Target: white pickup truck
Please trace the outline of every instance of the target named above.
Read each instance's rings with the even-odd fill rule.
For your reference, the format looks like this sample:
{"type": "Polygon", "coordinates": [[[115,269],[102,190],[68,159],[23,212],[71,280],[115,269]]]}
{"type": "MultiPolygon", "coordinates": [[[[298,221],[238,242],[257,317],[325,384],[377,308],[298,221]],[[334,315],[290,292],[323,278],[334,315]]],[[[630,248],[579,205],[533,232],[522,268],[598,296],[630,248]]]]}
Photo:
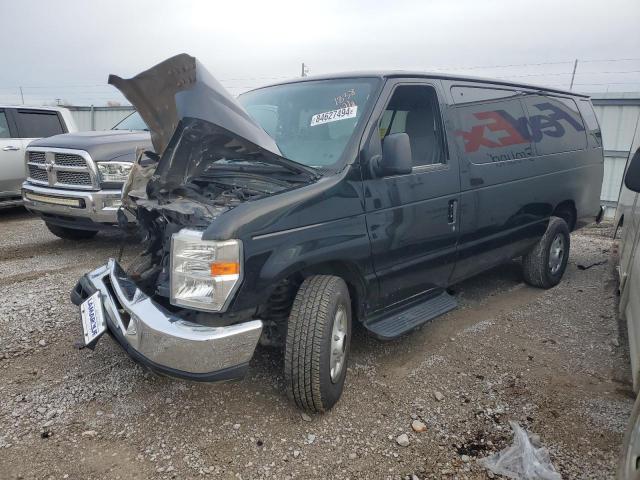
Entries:
{"type": "Polygon", "coordinates": [[[44,107],[6,106],[0,105],[0,208],[22,205],[21,186],[26,177],[26,173],[24,161],[26,148],[32,141],[40,138],[77,131],[77,129],[71,114],[66,108],[58,107],[44,107]]]}

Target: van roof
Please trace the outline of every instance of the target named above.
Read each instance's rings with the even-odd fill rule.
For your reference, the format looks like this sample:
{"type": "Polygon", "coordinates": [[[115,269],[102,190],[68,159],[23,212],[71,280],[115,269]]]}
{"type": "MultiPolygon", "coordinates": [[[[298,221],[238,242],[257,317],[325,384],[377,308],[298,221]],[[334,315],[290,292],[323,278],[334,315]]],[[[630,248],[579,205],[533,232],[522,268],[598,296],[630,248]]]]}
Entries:
{"type": "Polygon", "coordinates": [[[574,92],[565,90],[505,80],[459,75],[453,75],[441,72],[426,72],[412,71],[389,70],[385,71],[361,71],[330,74],[301,77],[282,81],[267,85],[268,86],[317,80],[322,80],[344,78],[359,78],[366,77],[389,78],[400,78],[404,77],[419,78],[431,78],[448,80],[480,83],[514,87],[519,87],[541,91],[556,93],[578,97],[589,98],[589,95],[574,92]]]}

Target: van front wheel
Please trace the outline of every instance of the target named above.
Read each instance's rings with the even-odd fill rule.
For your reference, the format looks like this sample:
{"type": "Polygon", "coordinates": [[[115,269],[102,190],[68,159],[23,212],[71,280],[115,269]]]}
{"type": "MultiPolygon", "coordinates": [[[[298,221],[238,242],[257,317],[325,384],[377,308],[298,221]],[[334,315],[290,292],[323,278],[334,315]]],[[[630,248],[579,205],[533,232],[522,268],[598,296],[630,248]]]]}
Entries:
{"type": "Polygon", "coordinates": [[[324,275],[315,275],[304,280],[296,295],[288,321],[285,355],[285,380],[289,397],[302,409],[312,413],[328,411],[341,396],[346,375],[351,333],[351,304],[348,289],[344,281],[340,277],[324,275]]]}
{"type": "Polygon", "coordinates": [[[570,241],[569,229],[565,221],[561,218],[551,216],[546,232],[532,250],[523,257],[523,273],[525,282],[530,285],[546,289],[551,288],[559,283],[565,271],[569,255],[570,241]]]}

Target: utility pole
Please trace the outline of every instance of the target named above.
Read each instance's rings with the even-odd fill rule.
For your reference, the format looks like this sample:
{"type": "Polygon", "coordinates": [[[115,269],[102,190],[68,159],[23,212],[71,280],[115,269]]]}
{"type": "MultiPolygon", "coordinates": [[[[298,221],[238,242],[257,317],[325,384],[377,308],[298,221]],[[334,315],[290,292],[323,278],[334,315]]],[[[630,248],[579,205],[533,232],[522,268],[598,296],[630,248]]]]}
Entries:
{"type": "Polygon", "coordinates": [[[578,59],[576,59],[574,63],[572,75],[569,89],[571,90],[573,89],[574,81],[578,63],[578,59]]]}
{"type": "Polygon", "coordinates": [[[19,88],[21,99],[21,104],[24,105],[24,99],[23,90],[21,86],[19,88]]]}

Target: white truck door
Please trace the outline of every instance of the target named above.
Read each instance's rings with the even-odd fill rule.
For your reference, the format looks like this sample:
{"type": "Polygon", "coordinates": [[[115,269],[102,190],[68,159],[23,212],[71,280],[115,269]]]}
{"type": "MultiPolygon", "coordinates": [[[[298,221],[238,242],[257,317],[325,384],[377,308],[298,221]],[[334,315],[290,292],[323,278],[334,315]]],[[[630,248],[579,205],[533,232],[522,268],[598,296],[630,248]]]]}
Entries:
{"type": "Polygon", "coordinates": [[[0,110],[0,198],[20,195],[21,185],[25,177],[24,147],[10,116],[9,110],[4,108],[0,110]]]}

